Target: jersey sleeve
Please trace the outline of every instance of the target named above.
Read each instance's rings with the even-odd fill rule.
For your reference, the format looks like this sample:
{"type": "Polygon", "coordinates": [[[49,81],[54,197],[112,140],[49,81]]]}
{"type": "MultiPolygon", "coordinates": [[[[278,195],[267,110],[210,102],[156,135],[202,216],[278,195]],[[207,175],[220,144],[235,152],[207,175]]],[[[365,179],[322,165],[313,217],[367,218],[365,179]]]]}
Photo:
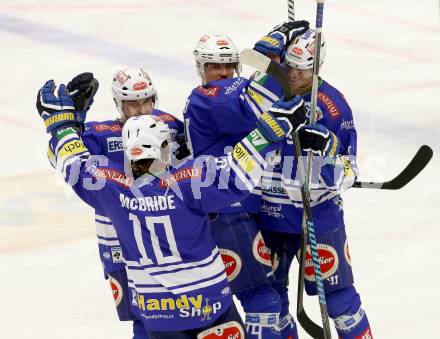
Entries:
{"type": "Polygon", "coordinates": [[[61,174],[65,182],[70,185],[78,196],[87,204],[96,209],[102,209],[99,199],[106,196],[106,188],[105,181],[99,179],[99,170],[96,165],[100,163],[106,164],[102,156],[91,156],[89,150],[86,146],[76,130],[72,128],[67,128],[57,132],[50,140],[50,147],[53,151],[53,156],[55,160],[57,169],[61,174]]]}
{"type": "Polygon", "coordinates": [[[202,156],[188,162],[188,165],[192,172],[190,176],[186,176],[191,180],[186,180],[178,185],[183,200],[186,205],[192,208],[205,212],[214,212],[229,206],[233,203],[240,201],[247,197],[259,183],[264,170],[267,165],[266,157],[280,147],[278,143],[269,143],[257,129],[255,129],[243,139],[237,143],[231,152],[222,157],[202,156]]]}
{"type": "MultiPolygon", "coordinates": [[[[200,110],[200,114],[209,114],[209,125],[216,133],[223,134],[227,134],[246,133],[254,129],[257,121],[263,112],[269,109],[278,98],[276,91],[273,87],[274,83],[269,82],[267,77],[260,77],[249,80],[239,77],[240,78],[228,79],[212,83],[206,87],[200,87],[195,90],[196,95],[193,96],[195,100],[196,110],[200,110]]],[[[202,118],[206,119],[206,115],[202,118]]]]}

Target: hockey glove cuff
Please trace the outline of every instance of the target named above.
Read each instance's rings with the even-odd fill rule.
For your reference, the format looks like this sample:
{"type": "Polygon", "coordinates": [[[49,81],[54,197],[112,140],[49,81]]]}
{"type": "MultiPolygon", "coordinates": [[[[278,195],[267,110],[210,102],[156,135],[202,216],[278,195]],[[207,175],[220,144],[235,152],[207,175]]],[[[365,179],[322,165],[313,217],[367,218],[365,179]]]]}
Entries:
{"type": "Polygon", "coordinates": [[[74,104],[72,98],[66,93],[66,87],[63,83],[59,86],[57,96],[54,93],[56,87],[53,80],[49,80],[45,84],[38,92],[36,106],[40,116],[44,121],[48,133],[54,134],[58,129],[68,127],[73,127],[77,126],[74,104]]]}

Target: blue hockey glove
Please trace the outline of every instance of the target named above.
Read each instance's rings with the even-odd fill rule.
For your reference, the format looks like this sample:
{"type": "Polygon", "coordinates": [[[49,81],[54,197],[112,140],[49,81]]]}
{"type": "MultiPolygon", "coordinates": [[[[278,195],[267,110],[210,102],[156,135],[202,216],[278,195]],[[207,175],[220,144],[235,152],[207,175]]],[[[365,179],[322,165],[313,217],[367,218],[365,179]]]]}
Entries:
{"type": "Polygon", "coordinates": [[[291,21],[275,26],[269,34],[263,37],[255,44],[254,49],[259,52],[266,55],[273,54],[279,55],[283,61],[285,54],[286,48],[292,40],[303,33],[309,29],[309,23],[306,21],[291,21]]]}
{"type": "Polygon", "coordinates": [[[75,112],[74,103],[71,97],[67,94],[65,85],[61,84],[58,90],[57,97],[54,93],[56,87],[53,80],[48,80],[38,92],[36,106],[40,116],[44,121],[48,133],[54,134],[59,129],[67,127],[76,127],[77,123],[74,111],[75,112]]]}
{"type": "Polygon", "coordinates": [[[78,75],[73,78],[67,85],[67,89],[68,93],[72,98],[74,102],[75,111],[77,116],[76,118],[79,124],[83,124],[85,121],[87,113],[93,103],[93,99],[99,87],[99,83],[97,79],[94,78],[93,73],[86,72],[78,75]]]}
{"type": "Polygon", "coordinates": [[[302,128],[299,131],[300,140],[301,146],[304,151],[311,151],[313,154],[324,157],[335,157],[338,153],[340,144],[338,139],[334,133],[333,133],[324,126],[320,124],[315,124],[311,125],[306,125],[302,128]]]}
{"type": "Polygon", "coordinates": [[[257,123],[258,128],[268,141],[277,141],[283,139],[288,134],[290,134],[296,131],[300,128],[305,125],[306,118],[303,99],[298,95],[289,101],[279,101],[275,102],[268,112],[263,113],[257,123]]]}

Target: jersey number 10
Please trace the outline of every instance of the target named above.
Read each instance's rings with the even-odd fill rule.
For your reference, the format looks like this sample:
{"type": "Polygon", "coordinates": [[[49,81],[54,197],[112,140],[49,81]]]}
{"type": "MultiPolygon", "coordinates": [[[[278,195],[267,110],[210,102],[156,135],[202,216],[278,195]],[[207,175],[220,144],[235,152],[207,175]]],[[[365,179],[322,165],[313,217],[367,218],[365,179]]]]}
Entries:
{"type": "MultiPolygon", "coordinates": [[[[171,223],[170,216],[158,216],[156,217],[145,217],[146,227],[150,234],[152,247],[158,264],[166,264],[179,262],[182,260],[178,250],[171,223]],[[159,238],[155,230],[155,224],[162,224],[164,228],[166,240],[161,243],[168,243],[168,252],[172,255],[164,256],[162,248],[160,246],[159,238]]],[[[141,256],[140,261],[140,265],[151,265],[155,263],[147,256],[146,249],[142,237],[141,223],[138,217],[130,212],[129,217],[133,224],[134,235],[139,252],[141,256]]]]}

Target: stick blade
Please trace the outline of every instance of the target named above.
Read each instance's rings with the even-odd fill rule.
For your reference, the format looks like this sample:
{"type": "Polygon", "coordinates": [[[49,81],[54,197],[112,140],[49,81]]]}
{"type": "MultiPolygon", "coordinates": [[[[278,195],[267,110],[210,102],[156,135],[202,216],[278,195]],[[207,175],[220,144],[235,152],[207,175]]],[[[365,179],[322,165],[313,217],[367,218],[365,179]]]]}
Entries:
{"type": "Polygon", "coordinates": [[[271,61],[271,59],[270,59],[264,55],[252,49],[245,49],[241,52],[240,57],[240,62],[247,65],[257,69],[258,70],[264,73],[267,73],[267,71],[270,65],[271,61]]]}
{"type": "Polygon", "coordinates": [[[396,177],[389,181],[385,182],[356,182],[352,187],[361,188],[384,189],[392,190],[396,190],[401,188],[405,186],[419,174],[427,165],[433,157],[433,151],[428,145],[422,145],[419,149],[413,158],[407,166],[396,177]]]}
{"type": "Polygon", "coordinates": [[[313,338],[318,339],[325,339],[324,332],[323,328],[313,322],[308,316],[304,310],[305,309],[302,309],[297,311],[297,319],[300,324],[305,331],[313,338]]]}

